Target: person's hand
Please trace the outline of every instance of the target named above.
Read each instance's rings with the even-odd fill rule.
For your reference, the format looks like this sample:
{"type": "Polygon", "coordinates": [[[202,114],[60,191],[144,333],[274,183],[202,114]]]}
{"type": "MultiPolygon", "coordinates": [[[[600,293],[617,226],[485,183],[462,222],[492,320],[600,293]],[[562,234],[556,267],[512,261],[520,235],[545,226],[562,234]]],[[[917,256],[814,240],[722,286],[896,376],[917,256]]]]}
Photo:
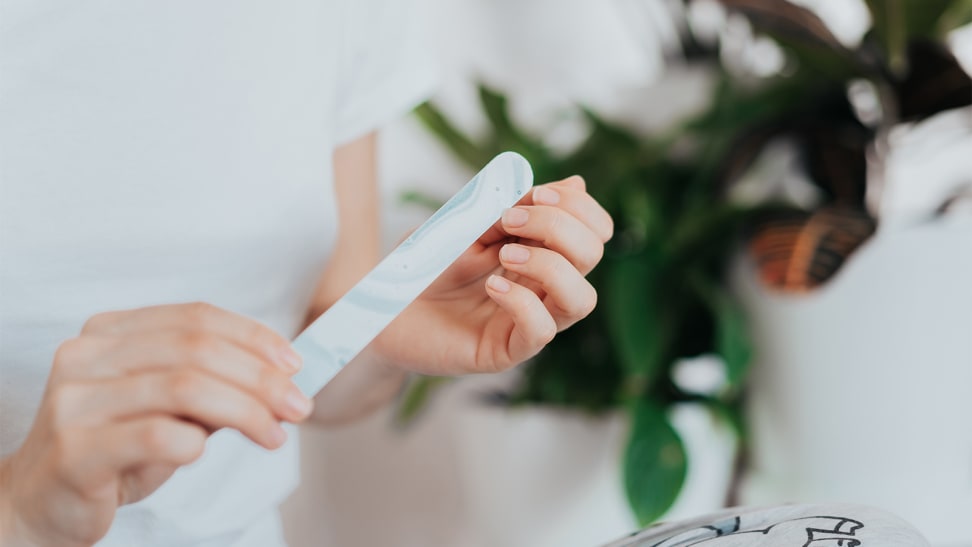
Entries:
{"type": "Polygon", "coordinates": [[[601,259],[604,245],[613,235],[613,222],[609,215],[587,192],[583,178],[575,177],[536,187],[515,207],[511,209],[387,328],[376,341],[375,351],[390,365],[428,374],[444,375],[505,370],[535,355],[559,332],[586,316],[593,310],[598,295],[585,277],[601,259]]]}
{"type": "Polygon", "coordinates": [[[79,336],[62,344],[55,357],[47,388],[31,431],[20,449],[0,463],[0,543],[7,545],[53,545],[67,547],[92,544],[107,533],[118,506],[142,499],[163,484],[178,467],[192,462],[202,454],[207,437],[215,430],[226,427],[236,429],[261,446],[272,449],[283,445],[286,435],[278,421],[300,421],[311,412],[311,404],[289,380],[301,363],[286,339],[254,321],[205,304],[183,304],[101,314],[90,319],[79,336]]]}

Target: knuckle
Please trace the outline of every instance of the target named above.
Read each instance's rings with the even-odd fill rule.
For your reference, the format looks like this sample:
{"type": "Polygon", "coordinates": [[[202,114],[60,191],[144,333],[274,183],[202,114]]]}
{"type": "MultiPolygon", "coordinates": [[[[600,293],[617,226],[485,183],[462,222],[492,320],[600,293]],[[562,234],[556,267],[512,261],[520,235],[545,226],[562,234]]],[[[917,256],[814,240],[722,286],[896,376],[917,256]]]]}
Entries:
{"type": "Polygon", "coordinates": [[[207,359],[215,349],[216,342],[213,337],[199,331],[188,331],[181,334],[180,344],[189,357],[198,363],[207,359]]]}
{"type": "Polygon", "coordinates": [[[544,322],[544,324],[537,329],[536,336],[536,341],[539,346],[544,346],[550,343],[554,338],[557,332],[557,328],[555,322],[550,318],[549,320],[544,322]]]}
{"type": "Polygon", "coordinates": [[[52,425],[58,430],[63,430],[65,425],[69,423],[73,417],[77,414],[78,403],[82,391],[80,387],[67,384],[62,384],[53,388],[50,392],[47,399],[47,405],[52,425]]]}
{"type": "Polygon", "coordinates": [[[202,430],[198,430],[192,435],[187,435],[185,439],[176,447],[174,447],[175,451],[173,458],[176,463],[183,465],[191,463],[200,458],[203,454],[205,446],[206,436],[202,430]]]}
{"type": "Polygon", "coordinates": [[[229,426],[239,430],[245,434],[259,434],[256,432],[265,431],[273,426],[274,421],[273,414],[264,406],[252,399],[247,398],[245,401],[241,400],[227,406],[227,414],[226,418],[229,426]]]}
{"type": "Polygon", "coordinates": [[[206,302],[197,301],[190,303],[184,305],[184,312],[191,324],[196,327],[201,327],[207,325],[212,318],[216,313],[216,307],[206,302]]]}
{"type": "Polygon", "coordinates": [[[167,420],[160,418],[155,418],[148,421],[140,431],[138,441],[148,453],[152,454],[163,453],[167,452],[171,444],[171,428],[167,420]]]}
{"type": "Polygon", "coordinates": [[[603,245],[597,245],[592,247],[591,251],[586,255],[581,258],[579,266],[583,272],[588,272],[594,269],[600,262],[603,257],[604,249],[603,245]]]}
{"type": "Polygon", "coordinates": [[[177,408],[184,409],[193,405],[196,400],[201,381],[198,375],[191,370],[185,369],[171,373],[168,378],[168,389],[169,395],[177,408]]]}
{"type": "Polygon", "coordinates": [[[597,299],[596,292],[589,286],[583,290],[572,293],[568,300],[557,304],[557,306],[566,318],[572,322],[579,320],[589,315],[595,308],[597,299]]]}
{"type": "Polygon", "coordinates": [[[167,462],[176,465],[185,465],[191,463],[202,456],[208,436],[204,429],[198,426],[184,423],[178,424],[161,421],[167,430],[165,436],[165,447],[156,453],[167,462]]]}
{"type": "Polygon", "coordinates": [[[511,361],[499,356],[493,358],[488,368],[481,371],[471,371],[474,372],[483,372],[491,374],[501,373],[516,367],[519,363],[511,361]]]}
{"type": "Polygon", "coordinates": [[[555,325],[551,325],[547,327],[540,331],[538,341],[540,346],[545,346],[552,342],[557,332],[555,325]]]}
{"type": "Polygon", "coordinates": [[[553,184],[561,185],[568,188],[582,190],[582,191],[586,190],[586,183],[584,178],[580,175],[572,175],[554,182],[553,184]]]}
{"type": "Polygon", "coordinates": [[[270,412],[263,406],[255,403],[240,405],[237,410],[236,414],[239,421],[236,427],[242,430],[260,431],[264,431],[272,427],[274,420],[270,412]]]}
{"type": "Polygon", "coordinates": [[[84,342],[81,337],[76,337],[67,340],[60,345],[55,352],[53,366],[59,368],[67,366],[76,361],[81,353],[84,342]]]}
{"type": "Polygon", "coordinates": [[[583,311],[582,316],[586,316],[593,312],[597,306],[598,298],[598,294],[596,290],[592,285],[588,284],[587,299],[582,309],[583,311]]]}
{"type": "Polygon", "coordinates": [[[545,224],[544,230],[550,235],[557,234],[561,228],[564,216],[566,212],[558,208],[551,207],[543,217],[545,220],[544,224],[545,224]]]}
{"type": "Polygon", "coordinates": [[[118,312],[103,312],[91,316],[84,324],[80,332],[87,334],[88,333],[98,332],[106,329],[108,325],[112,323],[118,312]]]}
{"type": "Polygon", "coordinates": [[[285,396],[288,386],[289,381],[280,373],[267,367],[261,367],[256,375],[256,384],[253,388],[256,395],[262,399],[268,401],[273,401],[280,400],[285,396]]]}
{"type": "Polygon", "coordinates": [[[587,316],[594,310],[597,304],[597,291],[588,283],[583,291],[578,291],[576,299],[573,303],[570,310],[565,310],[572,319],[578,320],[587,316]]]}
{"type": "Polygon", "coordinates": [[[252,322],[246,335],[246,339],[251,343],[260,347],[271,347],[285,345],[289,342],[269,328],[261,324],[254,321],[252,322]]]}

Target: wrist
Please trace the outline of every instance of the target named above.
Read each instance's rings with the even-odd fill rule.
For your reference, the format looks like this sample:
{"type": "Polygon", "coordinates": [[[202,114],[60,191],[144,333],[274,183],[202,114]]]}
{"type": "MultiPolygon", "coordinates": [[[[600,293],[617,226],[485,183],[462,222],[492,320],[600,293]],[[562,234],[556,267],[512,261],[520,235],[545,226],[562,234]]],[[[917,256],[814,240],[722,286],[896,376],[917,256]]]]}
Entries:
{"type": "Polygon", "coordinates": [[[11,480],[13,475],[11,458],[0,459],[0,544],[4,547],[33,547],[39,544],[29,539],[16,512],[16,505],[13,501],[12,484],[11,480]]]}
{"type": "Polygon", "coordinates": [[[333,378],[315,398],[315,407],[311,417],[312,422],[323,425],[341,425],[356,421],[372,413],[393,399],[400,390],[408,373],[384,358],[373,347],[369,347],[350,362],[333,378]]]}
{"type": "Polygon", "coordinates": [[[378,343],[374,341],[362,351],[353,361],[359,364],[359,366],[370,369],[373,377],[384,379],[402,379],[407,375],[407,371],[397,364],[397,362],[386,355],[382,352],[378,343]]]}

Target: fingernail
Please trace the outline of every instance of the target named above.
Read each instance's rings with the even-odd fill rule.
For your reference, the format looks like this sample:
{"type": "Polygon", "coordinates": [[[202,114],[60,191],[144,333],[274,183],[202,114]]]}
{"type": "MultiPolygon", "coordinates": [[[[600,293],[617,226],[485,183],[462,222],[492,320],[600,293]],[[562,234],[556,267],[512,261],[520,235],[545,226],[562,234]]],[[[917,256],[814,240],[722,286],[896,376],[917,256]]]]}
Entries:
{"type": "Polygon", "coordinates": [[[268,438],[270,446],[276,448],[282,446],[285,442],[287,438],[286,432],[279,423],[274,423],[274,426],[270,430],[268,434],[268,438]]]}
{"type": "Polygon", "coordinates": [[[519,227],[525,225],[530,214],[523,208],[510,208],[503,215],[503,223],[510,227],[519,227]]]}
{"type": "Polygon", "coordinates": [[[288,346],[277,351],[278,361],[286,371],[297,372],[302,366],[302,358],[293,349],[288,346]]]}
{"type": "Polygon", "coordinates": [[[511,287],[510,283],[502,277],[497,275],[491,275],[487,281],[487,285],[494,290],[501,293],[506,293],[510,291],[511,287]]]}
{"type": "Polygon", "coordinates": [[[310,414],[313,405],[312,401],[300,392],[296,386],[292,386],[285,397],[284,403],[287,409],[298,418],[303,418],[310,414]]]}
{"type": "Polygon", "coordinates": [[[557,191],[547,187],[541,186],[534,189],[533,198],[534,203],[546,205],[556,205],[560,200],[560,195],[557,191]]]}
{"type": "Polygon", "coordinates": [[[508,244],[503,247],[500,252],[500,255],[503,261],[516,264],[522,264],[528,261],[530,257],[530,251],[524,246],[513,244],[508,244]]]}

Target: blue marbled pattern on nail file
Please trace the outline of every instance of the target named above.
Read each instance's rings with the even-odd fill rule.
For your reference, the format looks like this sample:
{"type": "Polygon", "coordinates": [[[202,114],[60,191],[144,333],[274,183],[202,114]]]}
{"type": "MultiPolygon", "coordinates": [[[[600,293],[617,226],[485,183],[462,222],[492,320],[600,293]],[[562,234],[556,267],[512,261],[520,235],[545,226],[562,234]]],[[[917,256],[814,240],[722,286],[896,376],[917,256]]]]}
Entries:
{"type": "Polygon", "coordinates": [[[501,217],[502,213],[522,198],[532,186],[533,176],[529,163],[521,156],[512,152],[505,152],[492,159],[481,171],[357,284],[295,339],[292,346],[303,357],[303,368],[294,377],[294,382],[305,395],[312,396],[321,390],[343,367],[363,349],[400,313],[466,250],[501,217]]]}

